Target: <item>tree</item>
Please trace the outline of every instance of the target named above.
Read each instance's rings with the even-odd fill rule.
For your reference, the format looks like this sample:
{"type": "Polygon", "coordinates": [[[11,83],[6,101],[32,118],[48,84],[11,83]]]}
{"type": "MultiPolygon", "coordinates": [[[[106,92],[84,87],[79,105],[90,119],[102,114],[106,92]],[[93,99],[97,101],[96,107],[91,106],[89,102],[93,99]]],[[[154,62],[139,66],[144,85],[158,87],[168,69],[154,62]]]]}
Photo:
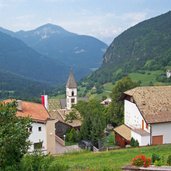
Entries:
{"type": "Polygon", "coordinates": [[[72,109],[72,110],[67,116],[66,114],[65,122],[67,122],[72,123],[74,119],[75,120],[79,119],[79,117],[78,112],[74,109],[72,109]]]}
{"type": "Polygon", "coordinates": [[[24,154],[27,152],[29,146],[29,142],[27,140],[29,136],[29,134],[28,129],[31,125],[30,119],[26,118],[17,117],[16,114],[16,102],[11,102],[13,103],[0,103],[0,170],[5,170],[7,167],[12,166],[16,167],[19,163],[24,154]]]}
{"type": "Polygon", "coordinates": [[[122,124],[124,119],[124,104],[122,99],[121,101],[121,97],[123,93],[124,92],[128,90],[137,86],[138,86],[138,83],[134,82],[128,77],[124,77],[124,78],[116,82],[116,83],[112,91],[111,98],[112,98],[112,102],[109,107],[108,109],[107,116],[107,121],[115,126],[122,124]]]}
{"type": "Polygon", "coordinates": [[[82,139],[89,140],[96,146],[98,146],[98,142],[103,136],[104,129],[106,125],[105,111],[105,107],[100,104],[100,102],[94,99],[93,99],[88,102],[84,102],[82,101],[78,102],[78,103],[75,107],[79,112],[81,114],[82,120],[82,124],[80,130],[80,135],[82,139]]]}

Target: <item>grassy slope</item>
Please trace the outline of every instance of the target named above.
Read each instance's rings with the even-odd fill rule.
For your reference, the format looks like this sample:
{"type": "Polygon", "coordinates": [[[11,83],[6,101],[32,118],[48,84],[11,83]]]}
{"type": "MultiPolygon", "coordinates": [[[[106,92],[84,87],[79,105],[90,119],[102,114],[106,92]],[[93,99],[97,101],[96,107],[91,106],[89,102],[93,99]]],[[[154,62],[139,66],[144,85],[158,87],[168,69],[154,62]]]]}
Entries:
{"type": "Polygon", "coordinates": [[[152,154],[155,153],[165,157],[165,161],[170,152],[171,152],[171,145],[164,145],[160,146],[155,146],[138,148],[134,148],[117,150],[106,152],[93,153],[91,152],[84,152],[69,154],[62,155],[56,157],[56,161],[60,163],[69,165],[71,171],[79,171],[83,170],[90,171],[88,170],[95,171],[105,171],[103,170],[109,171],[113,170],[114,171],[120,171],[123,166],[130,164],[132,158],[136,156],[137,155],[144,154],[148,157],[151,157],[152,154]]]}
{"type": "MultiPolygon", "coordinates": [[[[128,74],[128,75],[132,80],[136,82],[140,81],[141,82],[141,86],[147,86],[152,84],[155,85],[167,85],[170,83],[166,83],[158,82],[157,83],[156,78],[162,74],[165,74],[164,71],[160,70],[152,71],[146,71],[148,70],[144,71],[144,73],[141,73],[141,71],[136,72],[128,74]]],[[[88,92],[86,96],[88,96],[90,98],[102,99],[103,95],[104,96],[110,97],[110,95],[114,86],[115,85],[110,82],[107,83],[103,85],[104,89],[103,93],[99,94],[93,93],[91,93],[91,90],[88,92]]],[[[79,86],[78,89],[78,95],[80,96],[85,91],[85,87],[79,86]]],[[[58,98],[65,97],[65,95],[60,95],[55,98],[58,98]]],[[[169,70],[171,67],[171,66],[168,66],[169,70]]]]}
{"type": "MultiPolygon", "coordinates": [[[[161,70],[157,70],[155,71],[145,71],[145,73],[136,72],[128,74],[128,75],[132,80],[136,82],[140,81],[141,82],[141,86],[148,86],[152,84],[155,85],[167,85],[170,83],[166,83],[158,82],[157,83],[156,78],[162,74],[166,74],[161,70]]],[[[90,97],[94,97],[100,99],[104,95],[108,97],[110,96],[110,92],[111,93],[114,86],[115,85],[111,83],[107,83],[103,85],[104,89],[104,92],[101,94],[94,94],[90,95],[90,97]]]]}
{"type": "Polygon", "coordinates": [[[161,75],[163,72],[160,70],[156,70],[158,71],[147,71],[143,74],[141,73],[130,73],[129,76],[133,81],[137,81],[135,82],[141,81],[141,85],[144,86],[150,85],[151,83],[155,84],[159,84],[161,85],[164,83],[160,83],[156,81],[156,77],[161,75]]]}

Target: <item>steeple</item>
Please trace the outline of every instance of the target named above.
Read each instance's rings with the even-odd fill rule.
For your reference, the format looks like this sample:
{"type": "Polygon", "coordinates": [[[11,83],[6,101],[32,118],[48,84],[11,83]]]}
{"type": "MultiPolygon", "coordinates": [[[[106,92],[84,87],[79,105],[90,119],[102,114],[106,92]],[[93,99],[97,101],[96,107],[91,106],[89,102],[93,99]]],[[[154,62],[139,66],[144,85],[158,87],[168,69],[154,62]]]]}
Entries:
{"type": "Polygon", "coordinates": [[[66,88],[77,88],[77,84],[75,79],[74,76],[72,69],[71,69],[70,73],[66,86],[66,88]]]}
{"type": "Polygon", "coordinates": [[[66,107],[69,111],[71,109],[72,105],[77,104],[77,84],[75,79],[74,76],[72,69],[71,69],[68,80],[66,86],[66,107]]]}

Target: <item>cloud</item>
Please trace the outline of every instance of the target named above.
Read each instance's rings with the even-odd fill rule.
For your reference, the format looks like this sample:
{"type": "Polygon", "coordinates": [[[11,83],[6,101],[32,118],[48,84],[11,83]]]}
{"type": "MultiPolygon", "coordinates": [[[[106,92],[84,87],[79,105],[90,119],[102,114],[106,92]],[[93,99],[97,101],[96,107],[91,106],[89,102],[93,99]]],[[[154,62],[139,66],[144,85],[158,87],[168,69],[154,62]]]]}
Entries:
{"type": "Polygon", "coordinates": [[[81,34],[87,34],[93,36],[95,36],[109,44],[112,40],[122,32],[132,26],[146,19],[147,13],[145,12],[124,13],[123,12],[122,16],[111,12],[98,14],[94,15],[90,12],[86,10],[82,10],[81,14],[80,12],[80,17],[75,20],[76,19],[71,19],[70,21],[63,19],[65,20],[59,20],[55,22],[57,23],[67,29],[67,30],[75,32],[81,34]]]}
{"type": "MultiPolygon", "coordinates": [[[[100,1],[96,6],[96,3],[87,3],[87,0],[36,0],[34,3],[29,0],[0,0],[0,9],[7,7],[9,7],[4,13],[0,11],[0,20],[3,21],[3,15],[8,16],[8,18],[2,22],[4,26],[11,27],[12,30],[16,30],[25,29],[23,30],[33,29],[42,24],[51,23],[59,25],[72,32],[94,36],[108,43],[109,43],[118,35],[126,29],[130,27],[147,18],[147,12],[140,12],[142,11],[134,12],[129,12],[117,11],[114,6],[110,9],[107,5],[103,6],[99,5],[100,1]],[[6,12],[10,10],[11,14],[6,12]]],[[[131,1],[137,1],[133,0],[131,1]]]]}
{"type": "Polygon", "coordinates": [[[147,17],[147,13],[145,12],[135,12],[133,13],[126,13],[123,15],[122,16],[122,20],[127,21],[129,21],[130,25],[134,25],[146,19],[147,17]]]}

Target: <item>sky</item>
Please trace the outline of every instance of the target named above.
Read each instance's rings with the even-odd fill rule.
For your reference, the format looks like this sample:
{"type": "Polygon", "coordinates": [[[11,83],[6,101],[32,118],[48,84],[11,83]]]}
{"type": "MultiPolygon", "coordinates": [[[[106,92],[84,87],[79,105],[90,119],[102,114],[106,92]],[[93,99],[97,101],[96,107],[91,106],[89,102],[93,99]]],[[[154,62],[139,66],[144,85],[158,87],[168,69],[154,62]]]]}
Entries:
{"type": "Polygon", "coordinates": [[[142,21],[156,16],[168,12],[171,8],[171,0],[0,0],[0,26],[7,29],[14,31],[25,30],[31,30],[36,28],[44,24],[49,23],[55,24],[60,26],[69,31],[79,34],[90,35],[95,37],[109,44],[111,43],[113,39],[125,30],[134,25],[142,21]]]}

